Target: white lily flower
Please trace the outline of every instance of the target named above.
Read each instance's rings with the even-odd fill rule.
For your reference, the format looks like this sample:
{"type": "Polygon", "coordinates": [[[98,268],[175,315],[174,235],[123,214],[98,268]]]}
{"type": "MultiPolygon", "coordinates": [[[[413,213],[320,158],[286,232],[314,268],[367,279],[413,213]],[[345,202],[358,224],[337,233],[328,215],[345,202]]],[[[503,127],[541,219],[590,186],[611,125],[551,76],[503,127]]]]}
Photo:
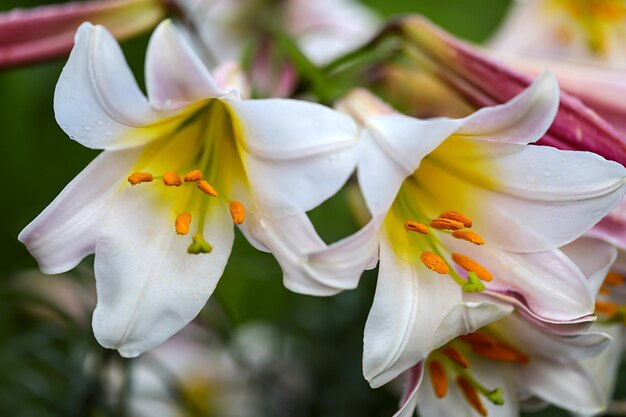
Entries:
{"type": "Polygon", "coordinates": [[[566,61],[598,64],[609,63],[613,66],[626,67],[626,49],[624,41],[626,37],[626,2],[622,0],[516,0],[504,22],[490,42],[490,46],[499,51],[509,54],[517,54],[566,61]]]}
{"type": "MultiPolygon", "coordinates": [[[[614,375],[619,365],[615,353],[615,331],[605,332],[597,325],[593,330],[570,336],[562,336],[532,325],[516,312],[471,334],[461,336],[430,354],[427,360],[407,372],[409,379],[400,409],[394,417],[409,417],[418,409],[422,415],[433,417],[472,415],[515,417],[519,415],[520,401],[522,406],[530,401],[541,406],[552,404],[576,413],[595,414],[604,410],[608,402],[606,378],[614,375]],[[592,368],[601,362],[603,375],[592,368]],[[425,374],[431,382],[421,381],[425,374]]],[[[595,296],[617,255],[616,249],[609,244],[595,239],[582,238],[563,248],[564,253],[586,273],[595,296]]]]}
{"type": "Polygon", "coordinates": [[[583,271],[558,249],[580,236],[618,204],[624,194],[625,168],[593,154],[528,145],[541,137],[551,124],[558,102],[558,87],[553,77],[547,73],[523,93],[504,105],[485,108],[464,119],[445,119],[419,120],[373,106],[358,107],[366,100],[361,92],[346,100],[343,107],[365,123],[362,133],[361,152],[358,167],[358,180],[373,220],[358,239],[380,240],[380,269],[375,298],[365,329],[364,344],[364,375],[373,387],[381,386],[424,359],[431,351],[459,335],[469,333],[505,315],[514,306],[529,319],[551,330],[572,334],[590,325],[594,306],[593,297],[583,271]]]}
{"type": "Polygon", "coordinates": [[[98,299],[93,318],[94,335],[103,346],[119,350],[122,355],[130,358],[165,341],[196,316],[213,291],[230,255],[236,223],[257,247],[277,249],[277,258],[283,269],[285,286],[297,292],[327,295],[339,291],[310,279],[299,270],[302,251],[325,248],[305,214],[337,191],[353,171],[355,163],[356,126],[349,117],[321,105],[295,100],[241,100],[236,90],[220,90],[214,80],[168,20],[156,28],[148,48],[146,63],[147,99],[139,89],[116,41],[104,27],[83,24],[76,35],[76,44],[58,82],[55,94],[55,113],[60,126],[73,139],[87,147],[104,150],[19,236],[45,273],[54,274],[70,270],[84,257],[94,252],[98,299]]]}

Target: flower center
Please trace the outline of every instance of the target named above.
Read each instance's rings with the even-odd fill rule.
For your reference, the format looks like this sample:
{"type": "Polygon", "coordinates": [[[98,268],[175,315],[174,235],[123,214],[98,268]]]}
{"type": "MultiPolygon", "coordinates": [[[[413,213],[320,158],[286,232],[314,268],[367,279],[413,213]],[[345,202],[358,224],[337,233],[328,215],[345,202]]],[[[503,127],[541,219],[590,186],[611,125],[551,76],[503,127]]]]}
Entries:
{"type": "Polygon", "coordinates": [[[481,399],[482,396],[495,405],[504,405],[503,392],[501,386],[491,390],[481,383],[472,374],[466,353],[472,353],[492,361],[524,364],[528,363],[530,359],[526,354],[493,336],[483,332],[476,332],[467,335],[461,336],[431,354],[428,365],[429,374],[434,393],[440,400],[447,396],[448,388],[448,376],[454,378],[467,403],[482,416],[487,416],[487,411],[481,399]]]}
{"type": "Polygon", "coordinates": [[[210,207],[210,200],[228,201],[230,214],[234,224],[242,224],[245,219],[245,209],[241,202],[228,199],[227,195],[231,193],[234,182],[245,183],[246,179],[236,141],[236,131],[233,120],[226,105],[218,100],[212,100],[200,109],[194,109],[172,132],[164,134],[161,138],[146,147],[136,166],[137,171],[130,174],[127,179],[131,186],[141,185],[151,187],[173,205],[172,212],[173,233],[184,236],[189,234],[194,229],[187,251],[190,254],[199,254],[210,253],[213,248],[205,238],[205,225],[209,211],[224,207],[210,207]]]}
{"type": "Polygon", "coordinates": [[[451,268],[442,255],[442,250],[447,250],[435,233],[448,234],[457,239],[479,246],[485,243],[482,237],[477,233],[465,229],[472,227],[473,223],[469,217],[456,211],[446,211],[430,222],[425,219],[421,219],[424,223],[413,220],[406,220],[403,227],[407,232],[421,235],[428,250],[423,250],[420,255],[421,262],[429,269],[443,275],[449,275],[465,292],[479,292],[485,289],[483,282],[490,282],[494,276],[483,266],[471,258],[459,253],[452,253],[451,258],[456,266],[467,273],[467,278],[462,277],[455,268],[451,268]],[[430,228],[424,224],[429,223],[430,228]]]}
{"type": "Polygon", "coordinates": [[[595,305],[595,314],[599,316],[599,321],[603,323],[621,323],[626,324],[626,305],[623,304],[624,294],[626,290],[626,278],[615,272],[611,271],[606,276],[603,284],[600,289],[598,299],[595,305]]]}

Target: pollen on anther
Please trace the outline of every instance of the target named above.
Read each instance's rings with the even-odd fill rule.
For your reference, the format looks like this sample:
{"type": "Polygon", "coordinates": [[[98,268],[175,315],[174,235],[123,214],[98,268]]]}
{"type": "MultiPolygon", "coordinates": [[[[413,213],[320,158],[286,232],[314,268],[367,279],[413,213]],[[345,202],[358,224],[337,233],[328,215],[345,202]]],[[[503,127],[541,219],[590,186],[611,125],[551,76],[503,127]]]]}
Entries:
{"type": "Polygon", "coordinates": [[[429,372],[432,385],[435,395],[439,398],[443,398],[446,396],[448,388],[448,382],[446,374],[444,369],[438,361],[432,360],[429,364],[429,372]]]}
{"type": "Polygon", "coordinates": [[[458,339],[473,346],[473,345],[494,346],[498,343],[493,337],[479,332],[475,332],[464,335],[459,336],[458,339]]]}
{"type": "Polygon", "coordinates": [[[444,349],[443,348],[442,353],[449,357],[450,359],[463,368],[466,369],[469,367],[469,362],[467,358],[461,353],[457,350],[451,347],[448,347],[444,349]]]}
{"type": "Polygon", "coordinates": [[[446,274],[449,272],[449,268],[446,262],[439,256],[433,253],[429,252],[423,252],[420,256],[422,263],[427,267],[435,272],[442,274],[446,274]]]}
{"type": "Polygon", "coordinates": [[[481,416],[486,417],[487,415],[487,411],[479,397],[477,391],[464,377],[460,376],[457,379],[457,383],[461,390],[466,400],[481,416]]]}
{"type": "Polygon", "coordinates": [[[205,180],[201,180],[197,182],[197,187],[204,193],[208,195],[213,197],[217,197],[219,195],[218,194],[214,187],[205,180]]]}
{"type": "Polygon", "coordinates": [[[493,274],[484,267],[477,262],[470,258],[466,256],[457,253],[453,253],[452,256],[453,261],[464,269],[469,272],[475,272],[476,274],[481,280],[489,282],[493,279],[493,274]]]}
{"type": "Polygon", "coordinates": [[[201,170],[193,170],[185,174],[183,178],[184,182],[197,182],[203,179],[201,170]]]}
{"type": "Polygon", "coordinates": [[[128,181],[131,185],[135,185],[140,183],[151,182],[153,179],[153,175],[149,173],[141,172],[136,172],[132,174],[128,177],[128,181]]]}
{"type": "Polygon", "coordinates": [[[243,204],[238,201],[232,201],[229,206],[230,215],[233,220],[234,224],[238,225],[243,223],[245,219],[245,210],[243,204]]]}
{"type": "Polygon", "coordinates": [[[530,360],[528,356],[520,351],[508,345],[502,343],[498,343],[492,346],[480,345],[473,345],[472,348],[475,353],[492,360],[504,362],[513,362],[526,363],[530,360]]]}
{"type": "Polygon", "coordinates": [[[440,218],[445,219],[453,220],[461,223],[465,226],[463,227],[471,228],[472,226],[472,220],[467,216],[461,213],[454,211],[446,211],[439,216],[440,218]]]}
{"type": "Polygon", "coordinates": [[[612,271],[608,272],[605,278],[604,283],[607,285],[616,287],[619,286],[623,285],[626,281],[626,279],[621,275],[612,271]]]}
{"type": "Polygon", "coordinates": [[[414,221],[408,220],[404,222],[404,226],[405,230],[419,233],[424,235],[428,234],[428,228],[424,225],[414,221]]]}
{"type": "Polygon", "coordinates": [[[189,233],[190,225],[192,217],[189,212],[184,212],[179,214],[178,214],[175,221],[175,225],[176,233],[180,235],[185,235],[189,233]]]}
{"type": "Polygon", "coordinates": [[[485,243],[481,236],[478,234],[470,231],[464,230],[457,230],[452,233],[452,236],[458,239],[461,239],[467,241],[476,245],[482,245],[485,243]]]}
{"type": "Polygon", "coordinates": [[[177,187],[181,185],[182,181],[180,177],[177,173],[173,172],[166,172],[163,176],[162,180],[165,185],[168,186],[173,186],[177,187]]]}
{"type": "Polygon", "coordinates": [[[442,230],[458,230],[463,228],[464,224],[455,220],[451,219],[438,218],[431,221],[431,227],[442,230]]]}

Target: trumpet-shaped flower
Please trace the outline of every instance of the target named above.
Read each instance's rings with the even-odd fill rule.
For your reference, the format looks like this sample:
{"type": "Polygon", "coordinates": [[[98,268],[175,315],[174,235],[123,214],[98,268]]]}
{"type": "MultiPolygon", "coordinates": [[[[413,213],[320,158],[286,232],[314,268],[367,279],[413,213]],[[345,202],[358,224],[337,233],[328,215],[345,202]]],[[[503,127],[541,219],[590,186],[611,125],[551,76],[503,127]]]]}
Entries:
{"type": "Polygon", "coordinates": [[[73,139],[87,147],[105,150],[18,236],[47,273],[59,273],[74,267],[83,257],[94,252],[98,299],[93,318],[94,335],[103,346],[118,349],[123,356],[134,356],[163,342],[197,315],[213,291],[229,257],[234,237],[233,223],[238,225],[256,247],[273,250],[283,269],[285,285],[295,291],[314,294],[332,294],[338,289],[325,286],[301,273],[299,251],[325,248],[305,214],[337,191],[353,170],[355,162],[356,126],[350,118],[324,106],[295,100],[241,100],[235,90],[222,91],[186,43],[180,38],[168,20],[158,27],[149,44],[146,63],[147,100],[138,88],[115,40],[103,27],[84,24],[77,33],[75,45],[55,91],[55,115],[62,129],[73,139]]]}
{"type": "Polygon", "coordinates": [[[464,119],[440,119],[420,120],[399,114],[379,103],[376,107],[365,104],[373,98],[361,92],[345,99],[342,107],[364,122],[357,178],[373,220],[366,230],[371,239],[380,239],[380,267],[375,299],[365,328],[364,347],[364,375],[373,387],[384,384],[424,359],[429,352],[459,335],[471,332],[507,313],[500,301],[516,306],[526,318],[555,331],[573,333],[590,324],[594,307],[593,298],[583,272],[557,248],[580,236],[617,205],[623,196],[626,170],[620,165],[587,152],[568,152],[530,145],[545,134],[553,119],[558,102],[558,88],[553,77],[546,73],[522,94],[504,105],[485,108],[464,119]]]}
{"type": "Polygon", "coordinates": [[[516,0],[501,27],[490,42],[493,48],[508,53],[518,53],[523,55],[569,61],[596,63],[610,62],[614,66],[626,67],[626,49],[623,44],[626,37],[626,3],[622,0],[516,0]]]}
{"type": "MultiPolygon", "coordinates": [[[[590,415],[605,410],[610,390],[605,380],[614,376],[619,364],[615,343],[622,340],[612,340],[614,335],[621,339],[619,332],[606,326],[571,336],[560,336],[533,325],[515,312],[475,332],[457,338],[430,354],[426,360],[407,372],[408,380],[407,389],[396,417],[410,417],[417,406],[421,414],[430,416],[473,415],[512,417],[519,415],[520,402],[533,402],[539,405],[553,404],[573,412],[590,415]]],[[[586,274],[592,290],[595,294],[618,254],[610,244],[592,239],[582,238],[562,249],[586,274]]]]}

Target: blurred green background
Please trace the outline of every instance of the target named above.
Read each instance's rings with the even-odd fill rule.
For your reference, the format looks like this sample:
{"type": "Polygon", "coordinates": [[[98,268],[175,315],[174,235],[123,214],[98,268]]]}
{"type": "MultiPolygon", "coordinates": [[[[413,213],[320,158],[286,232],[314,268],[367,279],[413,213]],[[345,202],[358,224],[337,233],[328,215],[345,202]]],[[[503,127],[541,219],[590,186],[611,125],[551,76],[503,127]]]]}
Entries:
{"type": "MultiPolygon", "coordinates": [[[[0,416],[115,416],[130,415],[123,398],[107,398],[111,395],[101,374],[86,374],[84,363],[87,357],[101,364],[115,362],[123,368],[133,364],[99,347],[94,340],[88,322],[78,321],[33,296],[22,284],[23,271],[36,268],[35,262],[16,238],[20,230],[32,220],[97,153],[67,138],[55,122],[52,106],[54,86],[64,63],[62,59],[31,67],[0,71],[0,132],[5,160],[2,165],[3,197],[0,207],[1,270],[0,293],[0,416]],[[33,312],[33,304],[50,311],[58,320],[48,320],[33,312]]],[[[375,273],[367,273],[358,289],[332,298],[314,298],[294,294],[282,288],[280,271],[271,256],[252,250],[239,234],[227,269],[200,322],[213,330],[210,343],[223,344],[245,323],[265,321],[293,345],[309,379],[307,393],[295,403],[270,403],[258,410],[258,416],[392,416],[399,399],[394,387],[371,390],[361,375],[362,330],[375,288],[375,273]]],[[[421,13],[455,34],[476,41],[484,40],[499,22],[509,4],[509,0],[366,0],[367,4],[388,17],[407,12],[421,13]]],[[[347,194],[343,193],[312,213],[324,236],[330,239],[344,236],[358,227],[345,208],[347,194]]],[[[139,81],[143,83],[143,58],[149,34],[122,43],[127,58],[139,81]]],[[[2,0],[1,11],[50,3],[37,0],[2,0]]],[[[92,279],[85,268],[74,277],[90,291],[92,279]]],[[[268,396],[276,395],[272,388],[275,381],[271,376],[258,387],[268,396]]],[[[551,409],[534,415],[555,417],[568,414],[551,409]]],[[[206,415],[192,409],[187,415],[206,415]]],[[[46,286],[43,278],[37,285],[46,286]]]]}

